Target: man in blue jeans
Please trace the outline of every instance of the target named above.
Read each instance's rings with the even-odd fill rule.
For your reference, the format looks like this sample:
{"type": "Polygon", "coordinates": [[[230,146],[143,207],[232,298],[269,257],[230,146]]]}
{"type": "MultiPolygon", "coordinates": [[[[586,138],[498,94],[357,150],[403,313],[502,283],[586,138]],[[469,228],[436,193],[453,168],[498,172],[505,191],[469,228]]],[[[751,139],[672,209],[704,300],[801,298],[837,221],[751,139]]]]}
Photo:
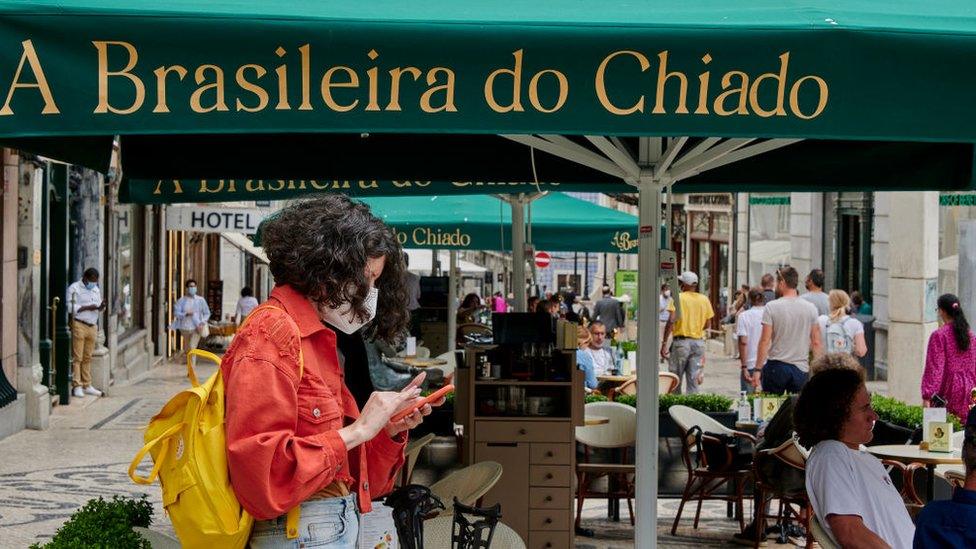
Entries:
{"type": "Polygon", "coordinates": [[[753,385],[769,393],[798,393],[807,380],[810,354],[816,357],[824,353],[817,319],[818,315],[816,306],[799,296],[797,289],[799,278],[796,268],[785,266],[778,269],[776,290],[778,298],[766,304],[762,322],[762,331],[753,378],[753,385]]]}

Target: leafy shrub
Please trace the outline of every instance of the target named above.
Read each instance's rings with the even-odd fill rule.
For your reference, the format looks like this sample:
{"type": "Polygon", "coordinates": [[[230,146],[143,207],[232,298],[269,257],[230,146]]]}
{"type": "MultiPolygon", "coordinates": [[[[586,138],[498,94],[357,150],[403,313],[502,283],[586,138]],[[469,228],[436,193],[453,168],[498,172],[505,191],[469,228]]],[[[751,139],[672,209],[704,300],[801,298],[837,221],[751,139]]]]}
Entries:
{"type": "Polygon", "coordinates": [[[619,343],[619,347],[622,352],[629,352],[638,350],[638,345],[637,341],[624,341],[619,343]]]}
{"type": "MultiPolygon", "coordinates": [[[[879,395],[872,395],[872,407],[878,415],[881,420],[906,428],[913,429],[922,425],[923,419],[923,414],[922,407],[910,405],[891,397],[887,397],[879,395]]],[[[958,417],[952,414],[947,414],[947,421],[954,423],[954,430],[962,430],[964,426],[958,417]]]]}
{"type": "Polygon", "coordinates": [[[138,500],[114,495],[111,501],[105,501],[102,497],[90,500],[59,528],[51,542],[44,545],[34,544],[30,549],[72,549],[80,547],[108,547],[122,549],[152,549],[148,541],[132,530],[134,526],[147,527],[151,524],[153,509],[144,495],[138,500]]]}
{"type": "Polygon", "coordinates": [[[585,395],[585,403],[598,402],[604,402],[609,400],[605,395],[594,393],[585,395]]]}
{"type": "MultiPolygon", "coordinates": [[[[733,400],[725,396],[710,394],[668,394],[659,396],[659,413],[666,413],[669,408],[674,405],[683,405],[705,413],[716,413],[727,412],[731,410],[733,404],[733,400]]],[[[635,407],[636,407],[637,399],[635,395],[619,395],[615,401],[635,407]]]]}

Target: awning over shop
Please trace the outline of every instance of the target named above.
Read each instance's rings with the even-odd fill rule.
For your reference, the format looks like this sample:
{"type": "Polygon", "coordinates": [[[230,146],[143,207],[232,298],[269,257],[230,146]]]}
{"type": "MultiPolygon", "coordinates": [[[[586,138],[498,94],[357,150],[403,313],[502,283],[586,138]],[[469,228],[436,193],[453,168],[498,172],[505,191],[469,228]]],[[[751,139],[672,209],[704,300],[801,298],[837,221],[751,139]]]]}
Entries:
{"type": "Polygon", "coordinates": [[[262,248],[254,244],[251,239],[241,233],[228,232],[220,233],[223,238],[242,251],[250,254],[260,261],[267,264],[270,263],[262,248]]]}
{"type": "Polygon", "coordinates": [[[0,78],[0,136],[13,137],[188,133],[404,132],[597,134],[602,135],[709,135],[967,142],[976,137],[976,112],[970,107],[976,74],[968,70],[976,56],[976,15],[970,2],[955,0],[877,4],[868,0],[770,2],[765,0],[634,3],[610,2],[487,0],[476,2],[390,0],[278,3],[259,0],[129,2],[122,0],[0,1],[0,78]]]}
{"type": "MultiPolygon", "coordinates": [[[[494,197],[482,195],[466,196],[383,197],[359,199],[370,206],[372,212],[395,230],[403,248],[420,249],[512,251],[512,232],[511,209],[508,204],[494,197]]],[[[532,244],[536,249],[550,251],[637,253],[637,217],[632,215],[560,193],[551,193],[532,202],[531,211],[532,244]]],[[[262,228],[259,229],[254,241],[260,243],[262,228]]]]}

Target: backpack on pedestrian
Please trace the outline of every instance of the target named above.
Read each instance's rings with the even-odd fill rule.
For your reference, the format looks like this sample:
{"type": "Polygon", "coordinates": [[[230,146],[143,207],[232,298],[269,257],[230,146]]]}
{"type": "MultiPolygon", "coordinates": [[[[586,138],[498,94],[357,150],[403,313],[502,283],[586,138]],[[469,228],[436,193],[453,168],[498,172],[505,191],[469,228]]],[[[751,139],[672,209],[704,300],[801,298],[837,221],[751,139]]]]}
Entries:
{"type": "Polygon", "coordinates": [[[836,322],[828,317],[825,337],[825,348],[827,353],[843,353],[852,354],[854,349],[854,344],[853,339],[844,327],[845,322],[851,317],[846,315],[836,322]]]}
{"type": "MultiPolygon", "coordinates": [[[[243,549],[248,542],[254,519],[240,504],[230,482],[226,451],[224,384],[220,368],[220,356],[195,348],[187,354],[187,375],[193,387],[178,392],[150,421],[144,436],[145,444],[131,462],[128,472],[131,479],[137,484],[148,485],[159,479],[162,489],[162,503],[183,548],[220,548],[243,549]],[[201,385],[192,366],[193,355],[208,359],[219,365],[217,371],[201,385]],[[135,470],[148,452],[155,463],[148,476],[142,478],[135,470]]],[[[295,506],[287,515],[288,539],[296,538],[300,506],[295,506]]],[[[299,353],[300,379],[303,374],[303,356],[299,353]]],[[[286,312],[289,322],[297,335],[298,327],[286,312]]],[[[244,322],[256,316],[257,308],[244,322]]],[[[269,305],[264,307],[282,310],[269,305]]]]}

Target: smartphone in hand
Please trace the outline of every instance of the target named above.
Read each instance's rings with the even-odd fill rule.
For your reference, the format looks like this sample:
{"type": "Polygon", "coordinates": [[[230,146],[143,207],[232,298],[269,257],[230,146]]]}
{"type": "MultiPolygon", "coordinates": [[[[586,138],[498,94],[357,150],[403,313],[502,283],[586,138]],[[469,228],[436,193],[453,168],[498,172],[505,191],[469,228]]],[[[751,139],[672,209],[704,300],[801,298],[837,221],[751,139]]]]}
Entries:
{"type": "Polygon", "coordinates": [[[433,404],[437,402],[448,394],[453,393],[455,388],[452,384],[448,384],[423,399],[415,404],[395,414],[391,417],[390,422],[395,423],[401,420],[420,408],[427,404],[433,404]]]}

